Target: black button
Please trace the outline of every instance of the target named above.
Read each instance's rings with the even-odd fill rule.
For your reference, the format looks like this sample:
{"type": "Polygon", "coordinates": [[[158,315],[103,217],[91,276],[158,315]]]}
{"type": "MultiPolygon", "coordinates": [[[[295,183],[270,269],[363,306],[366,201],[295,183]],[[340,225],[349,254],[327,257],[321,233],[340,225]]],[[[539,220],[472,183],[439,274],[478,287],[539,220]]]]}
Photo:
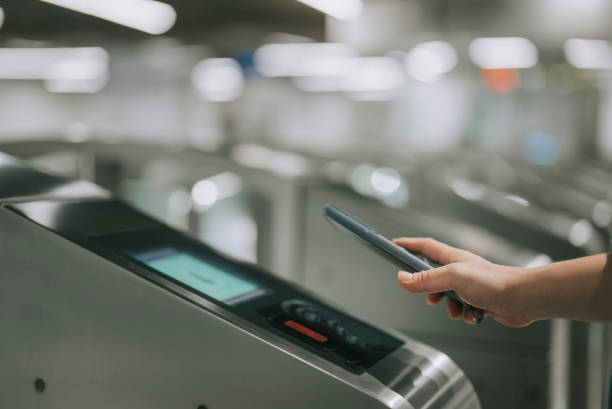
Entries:
{"type": "Polygon", "coordinates": [[[357,336],[355,335],[349,335],[345,337],[346,342],[351,345],[360,349],[367,351],[369,350],[367,343],[357,336]]]}
{"type": "Polygon", "coordinates": [[[339,326],[336,326],[335,330],[338,337],[343,338],[347,335],[347,330],[343,326],[337,325],[339,326]]]}
{"type": "Polygon", "coordinates": [[[326,323],[327,327],[335,331],[337,326],[339,325],[339,322],[335,320],[327,320],[326,323]]]}
{"type": "Polygon", "coordinates": [[[304,312],[303,316],[305,320],[311,323],[320,323],[322,320],[321,316],[317,313],[313,311],[308,311],[304,312]]]}

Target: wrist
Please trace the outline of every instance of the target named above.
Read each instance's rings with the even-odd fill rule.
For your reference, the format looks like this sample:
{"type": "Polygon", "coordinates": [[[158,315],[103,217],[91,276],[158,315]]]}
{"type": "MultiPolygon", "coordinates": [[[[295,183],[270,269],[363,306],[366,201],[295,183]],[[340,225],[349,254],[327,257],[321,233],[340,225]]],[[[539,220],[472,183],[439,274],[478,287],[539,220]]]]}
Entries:
{"type": "Polygon", "coordinates": [[[549,281],[549,273],[546,269],[547,266],[532,268],[518,268],[513,280],[512,291],[517,309],[515,312],[523,316],[527,320],[534,321],[551,318],[561,313],[561,307],[555,297],[550,291],[551,285],[549,281]]]}
{"type": "Polygon", "coordinates": [[[603,254],[554,263],[539,267],[525,269],[519,274],[518,283],[519,304],[529,318],[535,320],[559,318],[582,320],[605,320],[607,309],[602,307],[602,303],[610,303],[611,287],[609,283],[611,272],[606,273],[607,256],[603,254]]]}

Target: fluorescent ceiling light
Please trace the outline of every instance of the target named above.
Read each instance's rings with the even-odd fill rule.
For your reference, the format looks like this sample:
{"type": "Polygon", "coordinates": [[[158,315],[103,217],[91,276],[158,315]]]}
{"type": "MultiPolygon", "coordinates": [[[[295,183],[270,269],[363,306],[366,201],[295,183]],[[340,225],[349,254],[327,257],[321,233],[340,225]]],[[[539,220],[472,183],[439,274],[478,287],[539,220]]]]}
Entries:
{"type": "Polygon", "coordinates": [[[326,63],[334,67],[337,75],[302,77],[294,78],[294,82],[298,88],[308,92],[340,91],[351,92],[364,92],[391,91],[396,89],[403,84],[405,80],[404,71],[400,64],[394,59],[386,57],[356,57],[358,58],[331,59],[326,63]]]}
{"type": "Polygon", "coordinates": [[[363,11],[363,4],[362,0],[296,0],[322,12],[330,16],[340,20],[347,21],[358,19],[363,11]]]}
{"type": "Polygon", "coordinates": [[[75,47],[73,48],[0,48],[0,79],[35,80],[39,80],[47,78],[48,72],[53,66],[64,61],[92,61],[107,65],[109,59],[108,54],[103,48],[95,47],[75,47]]]}
{"type": "Polygon", "coordinates": [[[2,27],[4,20],[4,12],[2,8],[0,6],[0,28],[2,27]]]}
{"type": "Polygon", "coordinates": [[[44,80],[45,88],[51,92],[73,92],[80,93],[85,92],[89,93],[101,90],[106,84],[108,80],[108,68],[109,58],[108,54],[104,49],[97,47],[77,47],[73,48],[0,48],[0,79],[21,80],[44,80]]]}
{"type": "Polygon", "coordinates": [[[278,44],[266,44],[257,49],[254,55],[254,61],[256,70],[262,75],[270,77],[314,76],[329,75],[334,75],[338,67],[328,62],[339,58],[354,57],[358,55],[357,50],[353,47],[347,44],[337,43],[280,43],[278,44]]]}
{"type": "Polygon", "coordinates": [[[452,45],[443,41],[432,41],[418,44],[406,55],[405,62],[406,68],[409,74],[414,78],[419,81],[431,83],[436,81],[444,75],[454,69],[458,61],[457,53],[452,45]]]}
{"type": "Polygon", "coordinates": [[[89,60],[63,60],[51,65],[46,72],[44,80],[45,89],[50,92],[61,93],[94,93],[103,89],[106,85],[108,81],[108,68],[107,64],[101,61],[89,60]]]}
{"type": "Polygon", "coordinates": [[[176,11],[168,4],[153,0],[41,0],[41,1],[52,4],[85,14],[93,16],[125,26],[152,34],[162,34],[169,30],[174,24],[176,20],[176,11]]]}
{"type": "Polygon", "coordinates": [[[570,64],[578,68],[587,69],[612,69],[612,43],[606,40],[590,39],[568,39],[564,45],[564,52],[567,59],[570,64]]]}
{"type": "Polygon", "coordinates": [[[242,71],[240,66],[235,59],[228,58],[209,58],[198,63],[194,68],[191,74],[192,85],[198,90],[200,96],[204,99],[217,102],[231,101],[239,97],[244,87],[244,80],[242,71]]]}
{"type": "Polygon", "coordinates": [[[478,38],[472,41],[469,46],[469,53],[470,57],[474,63],[481,68],[488,69],[521,68],[528,68],[533,66],[537,63],[538,57],[538,53],[534,44],[529,39],[518,37],[501,37],[497,38],[478,38]]]}

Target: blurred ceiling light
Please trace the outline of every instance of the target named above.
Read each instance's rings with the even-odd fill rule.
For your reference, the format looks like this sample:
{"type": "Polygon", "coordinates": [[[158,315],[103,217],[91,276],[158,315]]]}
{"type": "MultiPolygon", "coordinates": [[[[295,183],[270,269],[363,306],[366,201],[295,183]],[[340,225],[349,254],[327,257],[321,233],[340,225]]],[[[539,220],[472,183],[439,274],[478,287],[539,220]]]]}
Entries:
{"type": "Polygon", "coordinates": [[[0,28],[2,27],[4,20],[4,12],[2,8],[0,6],[0,28]]]}
{"type": "Polygon", "coordinates": [[[232,196],[238,193],[242,190],[243,185],[241,177],[234,173],[230,172],[224,172],[199,181],[195,183],[192,189],[191,194],[193,200],[199,207],[208,207],[210,206],[219,200],[232,196]]]}
{"type": "Polygon", "coordinates": [[[582,219],[573,224],[569,232],[569,240],[571,244],[577,247],[580,247],[584,245],[590,240],[593,233],[593,228],[591,224],[588,220],[582,219]]]}
{"type": "Polygon", "coordinates": [[[173,7],[168,4],[153,0],[41,0],[41,1],[92,16],[151,34],[162,34],[168,31],[175,23],[177,15],[173,7]]]}
{"type": "Polygon", "coordinates": [[[244,80],[241,68],[237,61],[231,58],[211,58],[200,61],[193,69],[191,75],[192,84],[197,90],[202,98],[210,101],[221,102],[232,101],[239,97],[243,90],[244,86],[244,80]]]}
{"type": "Polygon", "coordinates": [[[337,19],[345,21],[355,20],[361,16],[363,9],[363,4],[362,0],[296,0],[337,19]]]}
{"type": "Polygon", "coordinates": [[[74,93],[91,93],[100,91],[108,83],[108,68],[109,58],[108,54],[104,49],[97,47],[76,47],[74,48],[8,48],[0,49],[0,79],[25,80],[43,80],[46,89],[51,92],[74,93]]]}
{"type": "Polygon", "coordinates": [[[433,41],[421,43],[412,48],[406,56],[404,62],[409,74],[418,81],[432,83],[438,80],[445,74],[449,72],[456,67],[458,60],[457,53],[452,45],[443,41],[433,41]]]}
{"type": "Polygon", "coordinates": [[[103,89],[108,81],[108,69],[107,64],[101,61],[83,60],[63,60],[49,66],[45,74],[44,83],[45,87],[49,92],[64,93],[94,93],[103,89]]]}
{"type": "Polygon", "coordinates": [[[377,169],[371,174],[370,179],[371,184],[373,189],[377,192],[384,195],[388,195],[393,193],[397,191],[400,187],[402,183],[401,177],[398,172],[394,169],[386,167],[382,167],[377,169]]]}
{"type": "Polygon", "coordinates": [[[528,68],[534,66],[538,60],[538,53],[534,44],[529,39],[518,37],[500,37],[496,38],[478,38],[472,41],[469,45],[469,55],[473,62],[478,66],[485,69],[516,68],[528,68]]]}
{"type": "Polygon", "coordinates": [[[387,57],[358,57],[343,59],[331,60],[327,62],[343,69],[337,71],[339,75],[303,77],[294,78],[294,82],[298,88],[304,91],[311,92],[332,92],[336,91],[357,92],[366,92],[389,91],[394,90],[403,84],[405,80],[404,71],[399,63],[394,59],[387,57]]]}
{"type": "Polygon", "coordinates": [[[311,76],[328,75],[336,75],[340,68],[337,62],[337,58],[356,57],[358,54],[355,48],[347,44],[337,43],[280,43],[278,44],[267,44],[260,47],[255,51],[254,62],[256,70],[262,75],[269,77],[311,76]]]}
{"type": "Polygon", "coordinates": [[[564,45],[564,53],[569,63],[575,67],[585,69],[612,69],[612,43],[606,40],[590,39],[568,39],[564,45]]]}
{"type": "Polygon", "coordinates": [[[598,201],[595,205],[592,210],[592,219],[597,226],[604,228],[608,227],[612,221],[612,206],[609,202],[605,201],[598,201]]]}

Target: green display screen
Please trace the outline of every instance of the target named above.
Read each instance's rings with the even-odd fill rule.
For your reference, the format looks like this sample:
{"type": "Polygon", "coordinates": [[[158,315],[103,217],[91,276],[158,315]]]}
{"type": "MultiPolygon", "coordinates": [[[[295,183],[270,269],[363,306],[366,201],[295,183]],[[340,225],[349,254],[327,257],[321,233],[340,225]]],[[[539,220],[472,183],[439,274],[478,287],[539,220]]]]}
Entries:
{"type": "Polygon", "coordinates": [[[184,252],[173,252],[169,254],[155,255],[143,257],[139,257],[143,262],[158,271],[190,287],[219,301],[225,302],[258,291],[259,287],[253,283],[221,269],[189,254],[184,252]]]}

